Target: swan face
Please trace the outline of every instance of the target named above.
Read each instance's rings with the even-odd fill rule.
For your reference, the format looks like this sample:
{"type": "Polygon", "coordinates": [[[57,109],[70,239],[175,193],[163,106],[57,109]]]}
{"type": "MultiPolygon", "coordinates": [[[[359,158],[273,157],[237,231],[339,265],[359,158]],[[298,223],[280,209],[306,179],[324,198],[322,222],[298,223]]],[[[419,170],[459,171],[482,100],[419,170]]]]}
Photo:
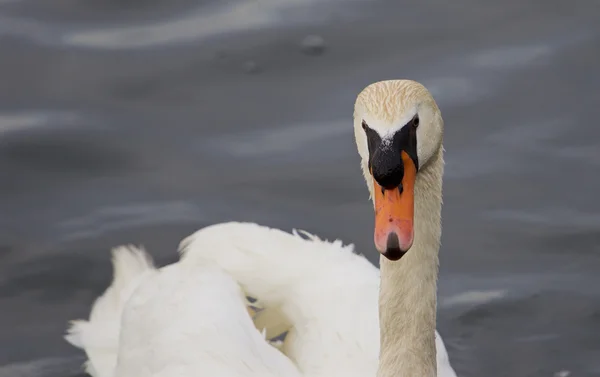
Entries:
{"type": "Polygon", "coordinates": [[[354,132],[363,171],[375,208],[375,224],[374,239],[377,250],[390,260],[398,260],[411,248],[414,236],[414,188],[419,172],[426,168],[428,163],[441,147],[443,136],[443,123],[440,112],[433,98],[424,86],[414,81],[406,80],[391,80],[374,83],[365,88],[357,97],[354,114],[354,132]]]}

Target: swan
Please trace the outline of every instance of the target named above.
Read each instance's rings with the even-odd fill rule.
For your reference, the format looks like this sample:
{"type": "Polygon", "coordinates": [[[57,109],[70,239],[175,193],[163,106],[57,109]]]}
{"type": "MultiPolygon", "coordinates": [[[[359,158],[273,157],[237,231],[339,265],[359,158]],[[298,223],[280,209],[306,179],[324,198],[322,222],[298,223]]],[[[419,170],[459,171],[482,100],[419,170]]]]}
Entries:
{"type": "Polygon", "coordinates": [[[204,228],[182,241],[180,245],[181,260],[157,270],[142,251],[122,251],[113,254],[114,280],[106,292],[95,302],[89,321],[73,321],[66,337],[70,343],[85,350],[89,360],[86,371],[96,377],[191,376],[201,373],[212,376],[373,376],[384,377],[402,375],[454,377],[443,342],[435,330],[438,256],[441,232],[441,201],[443,166],[443,123],[439,109],[429,92],[419,83],[408,80],[392,80],[371,84],[360,93],[355,103],[354,132],[363,172],[375,209],[374,244],[380,253],[380,271],[341,241],[327,242],[306,233],[287,233],[253,224],[225,223],[204,228]],[[252,321],[246,309],[245,293],[259,299],[259,306],[267,308],[252,321]],[[270,336],[283,330],[289,331],[279,352],[269,340],[270,336]],[[258,332],[255,327],[266,328],[267,334],[258,332]]]}
{"type": "Polygon", "coordinates": [[[255,320],[259,328],[277,327],[270,336],[289,329],[282,350],[308,376],[432,376],[455,377],[444,343],[436,330],[436,297],[441,225],[443,158],[443,120],[437,104],[424,86],[412,80],[393,80],[371,84],[357,96],[354,114],[354,133],[363,172],[375,210],[374,244],[380,253],[380,272],[362,256],[353,253],[353,245],[343,246],[341,241],[327,242],[309,234],[289,233],[249,223],[223,223],[203,228],[180,243],[181,264],[210,260],[239,281],[247,294],[260,300],[262,306],[275,310],[275,314],[255,320]]]}

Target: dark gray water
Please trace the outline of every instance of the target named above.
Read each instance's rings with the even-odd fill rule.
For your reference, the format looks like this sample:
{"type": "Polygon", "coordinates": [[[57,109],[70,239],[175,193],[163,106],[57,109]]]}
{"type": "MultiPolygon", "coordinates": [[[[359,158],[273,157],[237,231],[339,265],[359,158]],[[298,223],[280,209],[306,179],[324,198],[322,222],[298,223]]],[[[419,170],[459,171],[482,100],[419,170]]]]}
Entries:
{"type": "Polygon", "coordinates": [[[79,375],[83,355],[61,339],[68,320],[87,316],[92,301],[110,283],[109,247],[125,242],[142,243],[163,263],[174,260],[178,240],[201,226],[227,220],[249,220],[286,229],[297,227],[354,244],[375,261],[372,243],[372,212],[352,136],[352,108],[355,95],[367,84],[383,79],[408,77],[423,82],[434,94],[445,116],[447,161],[438,327],[445,340],[454,366],[460,376],[599,376],[600,372],[600,203],[597,197],[600,187],[600,72],[600,6],[596,0],[554,1],[442,1],[258,0],[252,1],[130,0],[0,0],[0,377],[62,377],[79,375]],[[327,49],[318,57],[301,52],[301,40],[312,33],[324,37],[327,49]]]}

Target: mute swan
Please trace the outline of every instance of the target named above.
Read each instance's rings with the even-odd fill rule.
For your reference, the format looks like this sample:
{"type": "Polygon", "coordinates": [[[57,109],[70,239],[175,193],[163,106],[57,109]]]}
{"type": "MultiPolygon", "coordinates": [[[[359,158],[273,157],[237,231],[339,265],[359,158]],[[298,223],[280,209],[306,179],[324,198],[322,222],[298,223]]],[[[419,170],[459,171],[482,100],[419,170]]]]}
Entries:
{"type": "MultiPolygon", "coordinates": [[[[275,320],[288,322],[281,329],[291,328],[282,349],[306,375],[331,376],[436,376],[456,377],[442,340],[435,330],[436,316],[436,295],[441,225],[443,158],[443,122],[440,111],[431,95],[421,84],[407,80],[377,82],[365,88],[357,98],[354,115],[354,131],[362,168],[375,209],[374,242],[380,253],[381,273],[362,257],[354,254],[351,246],[343,247],[340,241],[329,243],[309,235],[308,239],[252,224],[229,223],[219,224],[202,229],[183,241],[180,248],[183,254],[181,263],[211,260],[240,282],[248,294],[259,299],[266,308],[276,308],[280,314],[275,320]]],[[[273,326],[270,320],[259,320],[261,326],[273,326]]]]}
{"type": "MultiPolygon", "coordinates": [[[[130,275],[128,283],[119,285],[119,261],[115,259],[115,282],[94,306],[89,322],[75,322],[66,340],[86,350],[91,364],[87,369],[96,377],[191,376],[201,371],[213,376],[267,376],[271,374],[283,376],[372,376],[385,377],[395,375],[454,376],[443,343],[435,332],[437,257],[441,232],[441,182],[443,170],[442,119],[434,100],[424,87],[412,80],[376,82],[361,92],[355,105],[354,128],[362,168],[375,208],[375,245],[381,253],[381,272],[339,242],[327,243],[312,237],[308,240],[252,224],[222,224],[203,229],[181,242],[182,260],[174,265],[130,275]],[[292,327],[282,348],[295,365],[270,345],[254,328],[244,309],[243,295],[234,283],[222,291],[214,285],[232,279],[240,283],[249,294],[259,298],[266,308],[277,308],[292,327]],[[230,321],[242,335],[230,331],[224,341],[217,337],[230,321]],[[235,369],[235,365],[246,364],[246,359],[265,370],[256,374],[252,369],[235,369]],[[219,301],[209,301],[205,297],[221,297],[219,301]],[[102,302],[111,296],[110,303],[104,308],[102,302]],[[104,333],[113,337],[103,344],[104,333]],[[234,365],[227,373],[227,362],[234,365]],[[436,344],[438,369],[436,374],[436,344]]],[[[268,329],[273,325],[263,318],[268,329]]]]}

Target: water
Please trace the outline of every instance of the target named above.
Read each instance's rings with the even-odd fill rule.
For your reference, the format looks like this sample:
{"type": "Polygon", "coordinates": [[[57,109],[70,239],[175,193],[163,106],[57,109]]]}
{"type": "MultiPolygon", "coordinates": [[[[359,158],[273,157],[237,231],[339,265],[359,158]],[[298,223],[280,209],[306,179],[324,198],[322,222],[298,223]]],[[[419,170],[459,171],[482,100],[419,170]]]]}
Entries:
{"type": "Polygon", "coordinates": [[[374,262],[372,212],[358,166],[351,125],[354,96],[367,84],[382,79],[407,77],[421,81],[433,91],[446,121],[447,171],[444,192],[444,231],[441,261],[438,327],[446,342],[454,367],[461,376],[600,376],[600,202],[596,198],[600,185],[599,95],[600,13],[595,0],[480,2],[462,0],[446,6],[440,2],[259,0],[242,2],[144,1],[80,1],[2,0],[0,6],[0,308],[0,376],[78,376],[83,355],[62,340],[68,320],[87,316],[92,301],[110,282],[109,248],[123,242],[144,244],[161,263],[173,262],[178,241],[199,227],[224,220],[248,220],[285,229],[298,228],[353,243],[374,262]],[[321,56],[303,54],[300,41],[312,34],[323,36],[327,48],[321,56]]]}

